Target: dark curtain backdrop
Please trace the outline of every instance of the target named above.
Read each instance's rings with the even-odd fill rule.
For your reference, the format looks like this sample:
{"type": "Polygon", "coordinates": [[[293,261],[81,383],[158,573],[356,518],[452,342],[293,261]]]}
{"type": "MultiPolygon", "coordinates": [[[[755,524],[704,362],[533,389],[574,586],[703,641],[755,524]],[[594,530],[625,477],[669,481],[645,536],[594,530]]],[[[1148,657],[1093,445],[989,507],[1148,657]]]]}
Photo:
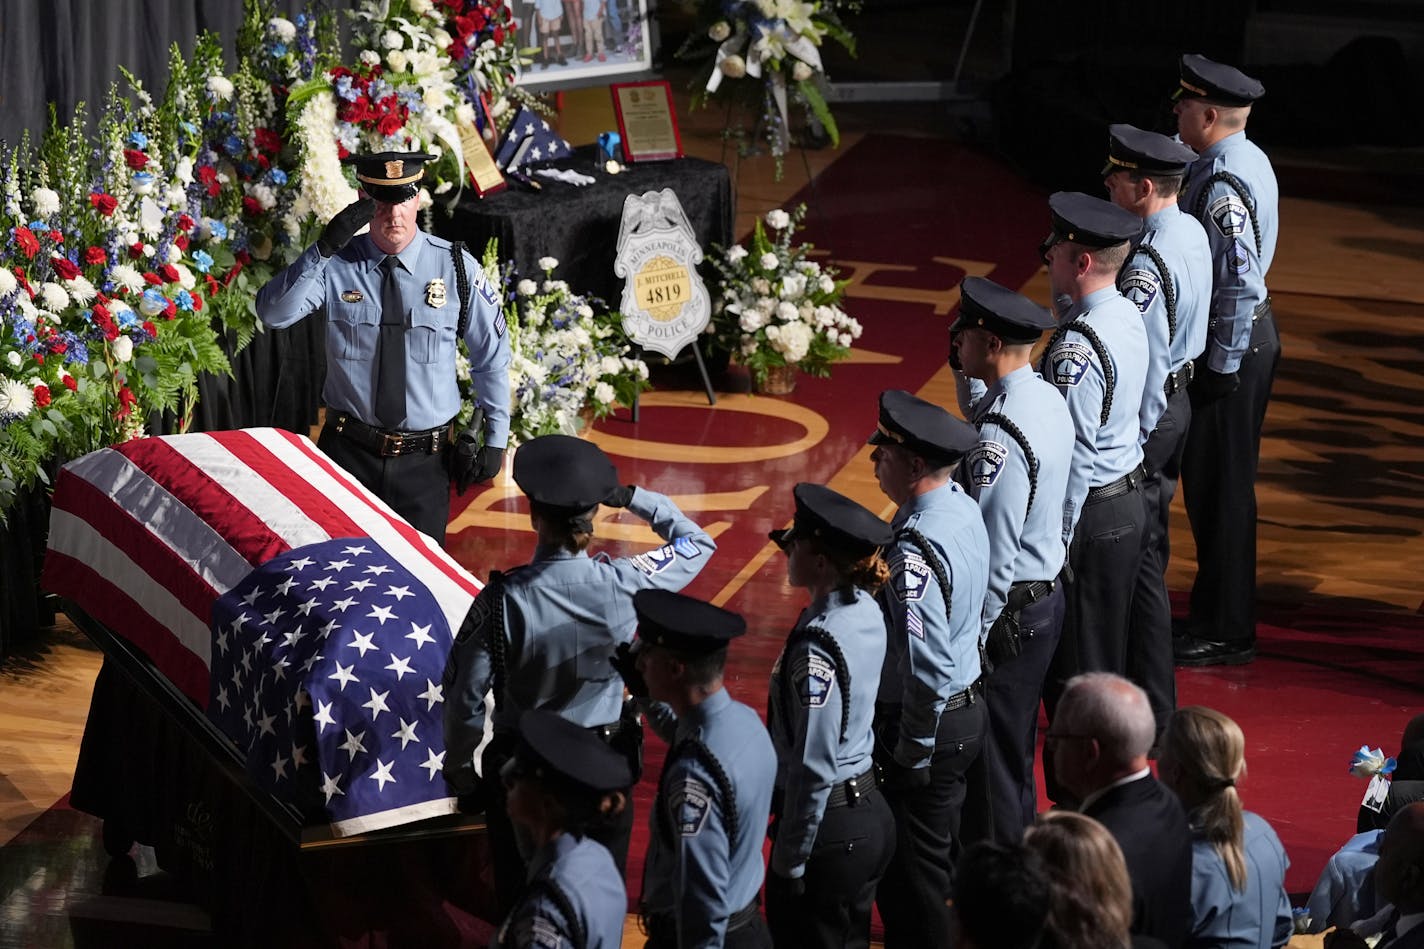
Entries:
{"type": "MultiPolygon", "coordinates": [[[[125,66],[143,81],[145,88],[156,96],[164,91],[169,48],[176,41],[185,55],[190,55],[197,35],[207,29],[221,36],[231,63],[236,32],[244,14],[242,0],[5,0],[0,5],[0,139],[13,143],[26,128],[36,138],[47,128],[49,103],[54,104],[62,121],[68,121],[77,102],[88,102],[92,113],[101,107],[110,83],[121,80],[118,66],[125,66]]],[[[278,14],[291,16],[314,5],[302,0],[274,0],[278,14]]],[[[345,10],[355,5],[354,0],[325,0],[327,9],[345,10]]],[[[338,17],[344,30],[346,17],[338,17]]]]}

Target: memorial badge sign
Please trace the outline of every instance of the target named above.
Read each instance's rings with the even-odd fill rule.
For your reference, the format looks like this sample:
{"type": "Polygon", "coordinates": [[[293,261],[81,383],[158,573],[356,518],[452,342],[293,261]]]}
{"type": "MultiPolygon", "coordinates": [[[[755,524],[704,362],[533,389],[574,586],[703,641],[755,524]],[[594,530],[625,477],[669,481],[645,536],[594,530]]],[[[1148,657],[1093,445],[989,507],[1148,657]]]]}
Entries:
{"type": "Polygon", "coordinates": [[[625,281],[620,307],[625,332],[637,345],[673,358],[700,334],[710,321],[710,296],[695,267],[704,257],[693,230],[672,188],[628,196],[624,202],[614,269],[625,281]]]}

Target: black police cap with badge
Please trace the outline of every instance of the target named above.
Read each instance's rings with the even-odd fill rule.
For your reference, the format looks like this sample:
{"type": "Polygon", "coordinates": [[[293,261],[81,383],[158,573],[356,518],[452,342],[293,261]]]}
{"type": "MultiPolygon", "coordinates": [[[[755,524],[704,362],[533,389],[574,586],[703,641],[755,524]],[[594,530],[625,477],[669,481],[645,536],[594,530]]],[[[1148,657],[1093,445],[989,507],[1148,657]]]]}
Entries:
{"type": "Polygon", "coordinates": [[[1186,54],[1181,57],[1179,68],[1179,85],[1172,95],[1172,99],[1197,98],[1212,104],[1234,107],[1248,106],[1264,95],[1264,84],[1234,67],[1211,60],[1199,54],[1186,54]]]}
{"type": "Polygon", "coordinates": [[[903,390],[887,390],[880,395],[878,426],[866,442],[871,445],[897,444],[937,467],[946,467],[955,463],[978,443],[979,435],[974,426],[952,415],[941,407],[921,399],[903,390]]]}
{"type": "Polygon", "coordinates": [[[1124,171],[1167,176],[1183,174],[1187,166],[1198,158],[1196,151],[1175,139],[1159,133],[1143,130],[1128,124],[1114,124],[1109,126],[1109,150],[1107,162],[1101,172],[1104,178],[1118,171],[1124,171]]]}
{"type": "Polygon", "coordinates": [[[509,776],[527,775],[554,783],[568,783],[596,792],[624,791],[634,783],[628,760],[591,731],[552,712],[541,710],[530,710],[521,714],[518,721],[518,744],[511,762],[505,766],[509,776]]]}
{"type": "Polygon", "coordinates": [[[698,599],[663,589],[643,589],[634,594],[633,603],[638,622],[638,639],[644,644],[661,647],[687,655],[708,655],[726,647],[731,640],[745,634],[746,621],[738,614],[698,599]]]}
{"type": "Polygon", "coordinates": [[[557,516],[567,516],[576,530],[591,531],[591,512],[596,506],[609,500],[620,488],[616,468],[604,452],[590,441],[565,435],[546,435],[529,440],[516,451],[513,464],[513,479],[531,503],[557,516]]]}
{"type": "Polygon", "coordinates": [[[1140,234],[1143,226],[1142,218],[1107,200],[1080,192],[1055,192],[1049,199],[1053,230],[1040,247],[1040,256],[1047,265],[1049,251],[1056,243],[1069,242],[1093,249],[1110,247],[1127,242],[1140,234]]]}
{"type": "Polygon", "coordinates": [[[804,482],[794,486],[795,515],[792,528],[770,531],[769,536],[784,552],[795,539],[811,538],[827,553],[839,553],[852,562],[871,556],[893,541],[894,535],[889,525],[863,506],[824,485],[804,482]]]}
{"type": "Polygon", "coordinates": [[[1057,324],[1051,313],[1028,298],[984,277],[970,276],[961,282],[961,306],[959,316],[950,329],[951,334],[968,329],[981,328],[999,337],[1006,345],[1036,344],[1044,331],[1054,328],[1057,324]]]}
{"type": "Polygon", "coordinates": [[[356,177],[363,191],[377,202],[399,204],[418,194],[420,180],[424,176],[424,163],[436,160],[437,156],[424,153],[383,152],[369,155],[350,155],[342,159],[342,164],[354,165],[356,177]]]}

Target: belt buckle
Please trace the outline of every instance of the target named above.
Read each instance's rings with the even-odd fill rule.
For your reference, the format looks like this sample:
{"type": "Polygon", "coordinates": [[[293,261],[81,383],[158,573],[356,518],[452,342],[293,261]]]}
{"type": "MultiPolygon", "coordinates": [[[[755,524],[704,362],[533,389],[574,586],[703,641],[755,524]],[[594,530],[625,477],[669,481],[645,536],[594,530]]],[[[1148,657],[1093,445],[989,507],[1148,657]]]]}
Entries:
{"type": "Polygon", "coordinates": [[[859,775],[850,779],[845,783],[849,793],[849,799],[852,805],[860,800],[861,794],[858,785],[859,775]]]}
{"type": "Polygon", "coordinates": [[[379,432],[381,437],[380,452],[380,457],[396,457],[402,454],[404,437],[386,432],[379,432]]]}

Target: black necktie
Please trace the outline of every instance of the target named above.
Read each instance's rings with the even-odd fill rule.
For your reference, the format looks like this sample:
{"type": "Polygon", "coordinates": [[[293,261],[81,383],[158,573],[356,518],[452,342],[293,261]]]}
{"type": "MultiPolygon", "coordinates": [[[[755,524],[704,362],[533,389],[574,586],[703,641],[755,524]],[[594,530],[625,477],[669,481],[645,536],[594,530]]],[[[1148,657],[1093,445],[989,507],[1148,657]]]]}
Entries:
{"type": "Polygon", "coordinates": [[[397,278],[398,258],[392,255],[385,258],[381,264],[383,272],[381,305],[382,313],[378,350],[375,401],[376,420],[385,428],[394,429],[401,427],[406,416],[406,354],[404,310],[397,278]]]}

